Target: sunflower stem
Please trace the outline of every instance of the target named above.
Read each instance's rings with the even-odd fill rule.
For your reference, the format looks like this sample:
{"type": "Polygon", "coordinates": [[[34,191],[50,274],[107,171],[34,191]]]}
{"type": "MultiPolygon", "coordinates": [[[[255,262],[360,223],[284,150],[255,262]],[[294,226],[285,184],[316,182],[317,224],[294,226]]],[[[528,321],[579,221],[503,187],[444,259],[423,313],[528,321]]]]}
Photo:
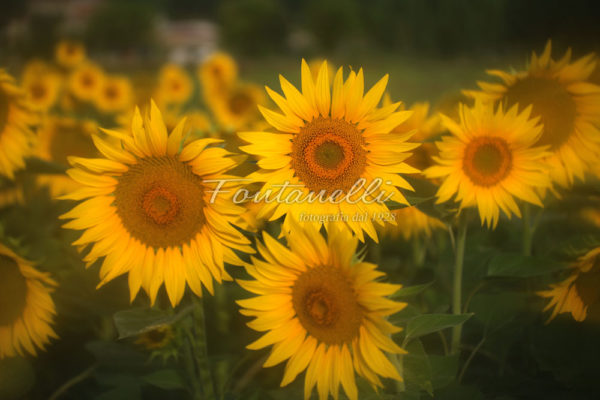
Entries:
{"type": "Polygon", "coordinates": [[[529,203],[525,203],[523,207],[523,227],[522,248],[524,256],[531,256],[532,252],[532,240],[533,232],[531,224],[531,211],[529,203]]]}
{"type": "Polygon", "coordinates": [[[210,400],[216,400],[215,390],[208,356],[207,345],[206,326],[203,301],[201,297],[193,296],[193,302],[194,306],[192,315],[193,317],[193,324],[192,328],[193,334],[193,348],[199,380],[202,388],[203,399],[210,400]]]}
{"type": "MultiPolygon", "coordinates": [[[[453,285],[453,296],[452,311],[454,315],[462,314],[462,286],[463,272],[464,256],[467,228],[467,218],[464,212],[459,218],[458,228],[458,232],[455,249],[455,259],[453,285]]],[[[456,354],[459,352],[462,329],[462,323],[453,327],[451,343],[451,353],[456,354]]]]}

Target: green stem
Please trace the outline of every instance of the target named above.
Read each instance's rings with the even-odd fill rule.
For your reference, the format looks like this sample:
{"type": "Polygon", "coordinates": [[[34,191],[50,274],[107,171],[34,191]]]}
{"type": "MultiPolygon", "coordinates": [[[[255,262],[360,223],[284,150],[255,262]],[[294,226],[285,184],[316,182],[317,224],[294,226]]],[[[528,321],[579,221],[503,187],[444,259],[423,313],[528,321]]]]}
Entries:
{"type": "Polygon", "coordinates": [[[193,341],[193,347],[196,364],[198,371],[198,377],[202,386],[203,398],[207,400],[216,400],[216,397],[210,365],[208,357],[206,331],[206,326],[203,302],[202,298],[194,296],[193,299],[194,306],[193,313],[193,330],[194,334],[193,341]]]}
{"type": "MultiPolygon", "coordinates": [[[[459,219],[458,234],[456,241],[455,254],[454,276],[453,283],[453,294],[452,311],[454,315],[462,314],[462,299],[461,301],[464,257],[467,227],[467,220],[464,212],[459,219]]],[[[462,327],[462,323],[452,328],[451,354],[456,354],[459,352],[462,327]]]]}
{"type": "Polygon", "coordinates": [[[188,335],[184,340],[184,350],[182,356],[184,367],[188,376],[190,386],[190,390],[192,394],[192,398],[195,400],[201,400],[203,397],[202,393],[202,389],[199,384],[197,377],[196,368],[194,364],[193,347],[193,339],[192,335],[188,335]]]}
{"type": "Polygon", "coordinates": [[[530,256],[532,253],[532,239],[533,233],[531,223],[531,209],[529,204],[525,203],[523,207],[523,231],[522,244],[523,248],[522,248],[524,256],[530,256]]]}

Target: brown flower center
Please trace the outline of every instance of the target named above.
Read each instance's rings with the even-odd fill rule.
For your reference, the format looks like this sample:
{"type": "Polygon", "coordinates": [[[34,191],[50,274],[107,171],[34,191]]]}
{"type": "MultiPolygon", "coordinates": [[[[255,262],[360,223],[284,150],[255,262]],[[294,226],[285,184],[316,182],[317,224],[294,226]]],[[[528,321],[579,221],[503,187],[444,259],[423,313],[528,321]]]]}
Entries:
{"type": "Polygon", "coordinates": [[[95,84],[95,80],[92,74],[85,72],[81,77],[81,83],[84,87],[89,88],[93,87],[95,84]]]}
{"type": "Polygon", "coordinates": [[[292,300],[295,311],[302,325],[313,337],[327,344],[339,344],[351,342],[358,335],[362,320],[363,312],[357,301],[357,296],[348,277],[340,268],[324,266],[309,269],[298,277],[292,290],[292,300]]]}
{"type": "Polygon", "coordinates": [[[13,258],[0,253],[0,326],[10,325],[21,316],[26,305],[27,289],[27,283],[25,277],[23,276],[17,263],[13,258]]]}
{"type": "Polygon", "coordinates": [[[254,104],[253,100],[246,92],[240,91],[234,94],[229,100],[229,107],[232,113],[238,115],[246,113],[254,104]]]}
{"type": "Polygon", "coordinates": [[[30,92],[31,96],[34,100],[38,100],[42,99],[46,96],[47,92],[47,90],[46,86],[39,82],[37,82],[30,86],[30,92]]]}
{"type": "Polygon", "coordinates": [[[92,157],[98,154],[90,135],[86,131],[84,127],[79,125],[63,124],[60,123],[52,128],[52,137],[49,146],[49,151],[52,161],[68,166],[67,156],[92,157]]]}
{"type": "Polygon", "coordinates": [[[352,187],[361,176],[366,166],[366,152],[364,148],[364,139],[356,126],[342,120],[319,117],[303,127],[293,140],[292,153],[292,166],[300,179],[310,191],[317,192],[324,190],[327,194],[337,190],[346,191],[352,187]]]}
{"type": "Polygon", "coordinates": [[[463,163],[463,169],[465,173],[475,185],[482,186],[492,186],[498,183],[507,177],[511,170],[512,166],[512,153],[507,143],[504,139],[497,137],[478,137],[468,144],[464,152],[463,163]]]}
{"type": "Polygon", "coordinates": [[[113,85],[110,85],[105,88],[105,97],[110,100],[114,100],[114,99],[118,98],[119,92],[118,88],[113,85]]]}
{"type": "Polygon", "coordinates": [[[115,191],[115,202],[118,214],[128,232],[143,243],[154,248],[163,248],[171,246],[180,246],[190,241],[203,227],[205,220],[203,209],[204,205],[201,179],[193,173],[189,166],[172,157],[164,156],[145,158],[140,160],[124,174],[118,178],[119,182],[115,191]]]}
{"type": "Polygon", "coordinates": [[[577,112],[577,107],[572,95],[568,93],[564,86],[554,79],[535,77],[527,77],[518,81],[509,87],[505,95],[506,102],[509,107],[517,103],[521,109],[532,104],[532,116],[539,116],[543,125],[543,133],[537,145],[550,145],[550,150],[555,150],[568,140],[574,129],[577,112]]]}

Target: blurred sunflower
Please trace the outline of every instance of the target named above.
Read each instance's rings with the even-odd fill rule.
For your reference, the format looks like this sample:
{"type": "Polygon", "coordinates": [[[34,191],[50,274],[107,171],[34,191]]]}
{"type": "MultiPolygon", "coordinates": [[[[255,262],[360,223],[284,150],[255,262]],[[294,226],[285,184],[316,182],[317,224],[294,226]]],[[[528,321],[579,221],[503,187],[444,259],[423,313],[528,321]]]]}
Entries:
{"type": "Polygon", "coordinates": [[[521,217],[519,208],[513,197],[515,196],[530,203],[544,207],[535,189],[549,188],[550,182],[546,164],[541,160],[548,155],[544,147],[532,147],[541,136],[542,126],[538,124],[539,117],[530,118],[531,106],[518,113],[516,104],[505,113],[500,104],[495,112],[493,104],[478,102],[471,108],[461,105],[459,109],[460,124],[442,115],[442,122],[452,135],[443,137],[436,144],[440,151],[439,157],[433,157],[437,164],[427,169],[424,174],[429,178],[444,179],[436,194],[438,203],[444,202],[455,196],[461,208],[477,205],[482,224],[486,223],[488,227],[497,225],[500,209],[510,218],[512,213],[521,217]]]}
{"type": "Polygon", "coordinates": [[[23,80],[23,88],[25,91],[29,102],[36,110],[44,112],[47,111],[56,104],[62,83],[59,74],[48,72],[45,74],[27,78],[23,80]]]}
{"type": "Polygon", "coordinates": [[[161,325],[149,331],[143,333],[136,339],[135,344],[142,346],[148,350],[154,350],[162,348],[169,344],[175,336],[173,329],[170,325],[161,325]]]}
{"type": "Polygon", "coordinates": [[[127,77],[113,76],[115,77],[106,77],[103,82],[96,100],[97,107],[103,112],[108,113],[122,112],[127,110],[132,106],[133,98],[133,91],[131,83],[127,77]]]}
{"type": "Polygon", "coordinates": [[[62,66],[69,69],[73,68],[78,66],[85,61],[86,57],[86,53],[85,48],[82,43],[76,41],[70,40],[63,40],[57,44],[55,51],[55,58],[57,63],[62,66]]]}
{"type": "MultiPolygon", "coordinates": [[[[264,214],[272,213],[272,221],[286,214],[283,230],[289,230],[290,217],[304,224],[322,225],[320,221],[302,221],[308,215],[315,216],[342,215],[347,216],[345,223],[364,241],[364,232],[377,241],[377,236],[371,217],[389,211],[385,203],[377,201],[365,202],[359,200],[376,177],[382,180],[382,185],[371,193],[373,199],[383,192],[390,200],[403,204],[409,204],[397,188],[413,189],[399,174],[419,172],[403,162],[419,144],[406,142],[413,133],[398,134],[389,132],[411,116],[411,111],[396,111],[399,102],[382,108],[377,107],[384,92],[388,79],[387,74],[364,95],[363,69],[352,71],[344,83],[342,67],[335,74],[332,94],[325,61],[321,66],[318,78],[314,83],[307,63],[302,60],[302,93],[280,75],[280,81],[285,98],[267,87],[267,92],[284,114],[258,106],[264,117],[278,132],[241,132],[238,137],[252,144],[241,147],[246,152],[259,157],[258,166],[263,169],[248,176],[258,182],[264,182],[260,196],[269,191],[277,193],[283,200],[300,191],[302,199],[310,195],[324,200],[309,202],[292,201],[272,202],[264,206],[264,214]],[[357,183],[362,178],[366,184],[361,188],[357,183]],[[286,181],[291,185],[287,188],[280,188],[286,181]],[[338,199],[347,195],[350,201],[338,199]],[[356,218],[365,215],[369,218],[356,218]]],[[[373,219],[382,224],[379,218],[373,219]]]]}
{"type": "Polygon", "coordinates": [[[565,280],[557,284],[550,285],[550,289],[538,292],[538,295],[545,298],[550,298],[550,301],[544,309],[544,311],[553,309],[551,314],[547,322],[552,321],[559,313],[571,313],[572,317],[577,321],[584,321],[588,316],[588,312],[590,308],[598,305],[600,298],[600,247],[592,250],[583,256],[575,263],[571,266],[572,271],[569,277],[565,280]]]}
{"type": "Polygon", "coordinates": [[[159,72],[159,79],[157,91],[155,95],[160,104],[169,105],[180,105],[186,102],[192,94],[193,88],[193,83],[187,72],[179,66],[174,64],[167,64],[159,72]]]}
{"type": "MultiPolygon", "coordinates": [[[[71,157],[70,161],[74,168],[67,171],[68,175],[80,184],[80,188],[63,198],[75,200],[87,199],[60,218],[73,220],[65,224],[66,228],[86,230],[73,244],[82,249],[93,243],[92,249],[84,258],[88,266],[103,257],[99,287],[122,274],[128,273],[131,301],[135,298],[141,287],[145,289],[153,304],[163,281],[172,306],[178,305],[183,295],[187,283],[195,294],[202,296],[202,285],[213,294],[213,278],[219,282],[231,279],[223,264],[243,265],[232,249],[253,253],[250,243],[233,225],[244,209],[233,204],[230,197],[223,194],[211,202],[213,182],[208,180],[227,179],[226,171],[236,166],[239,160],[224,149],[209,146],[220,141],[215,139],[199,139],[182,146],[184,120],[168,135],[160,110],[152,101],[149,114],[143,119],[137,107],[132,120],[131,132],[103,131],[117,140],[117,144],[112,144],[94,134],[93,139],[98,149],[105,157],[95,159],[71,157]]],[[[226,185],[232,193],[236,186],[230,182],[226,185]]]]}
{"type": "Polygon", "coordinates": [[[411,206],[398,209],[392,211],[396,224],[389,223],[384,226],[383,232],[393,237],[402,236],[406,240],[414,237],[421,236],[430,237],[434,229],[444,229],[447,227],[438,219],[430,216],[421,211],[415,206],[411,206]]]}
{"type": "Polygon", "coordinates": [[[296,225],[294,230],[287,235],[288,249],[267,234],[263,234],[264,244],[257,244],[264,261],[252,257],[252,264],[246,265],[246,270],[256,280],[237,280],[242,287],[259,296],[238,301],[243,315],[257,317],[247,325],[266,334],[246,347],[255,350],[274,345],[264,367],[274,366],[288,359],[281,386],[287,385],[306,369],[304,396],[308,400],[315,385],[321,400],[326,400],[330,392],[337,399],[340,383],[349,399],[358,399],[355,372],[376,387],[383,387],[380,377],[403,380],[386,353],[397,354],[406,353],[389,336],[402,330],[388,322],[386,317],[403,309],[407,304],[393,301],[385,297],[396,292],[401,286],[377,281],[385,274],[376,270],[376,264],[357,262],[353,255],[359,241],[349,231],[330,228],[327,241],[311,226],[305,231],[296,225]]]}
{"type": "Polygon", "coordinates": [[[14,79],[0,68],[0,175],[13,179],[15,170],[22,169],[25,165],[24,158],[28,156],[32,153],[35,137],[30,128],[37,120],[37,116],[32,110],[32,106],[27,102],[25,93],[15,85],[14,79]]]}
{"type": "MultiPolygon", "coordinates": [[[[44,160],[60,164],[65,167],[69,167],[68,156],[87,157],[92,157],[99,154],[92,140],[92,134],[96,132],[98,128],[96,122],[89,120],[76,120],[71,118],[50,116],[49,118],[45,119],[38,132],[38,137],[37,156],[44,160]]],[[[47,186],[52,197],[57,197],[74,190],[80,185],[69,177],[62,174],[39,174],[36,178],[37,183],[42,186],[47,186]]]]}
{"type": "Polygon", "coordinates": [[[207,102],[213,112],[215,117],[220,124],[229,129],[234,130],[250,128],[252,122],[257,120],[259,116],[257,105],[264,103],[264,95],[257,85],[251,84],[238,84],[230,90],[219,95],[215,95],[207,102]]]}
{"type": "Polygon", "coordinates": [[[55,281],[50,278],[49,274],[37,271],[31,264],[0,243],[0,304],[3,304],[0,308],[0,358],[22,355],[26,352],[35,356],[38,349],[44,349],[51,339],[58,337],[51,326],[56,313],[54,303],[50,295],[56,285],[55,281]]]}
{"type": "Polygon", "coordinates": [[[218,96],[230,90],[237,80],[238,68],[234,59],[228,54],[219,52],[212,55],[198,68],[198,75],[202,86],[204,97],[208,101],[214,96],[218,96]]]}
{"type": "Polygon", "coordinates": [[[493,70],[488,73],[501,79],[502,83],[492,83],[478,82],[482,92],[467,91],[465,94],[481,99],[491,101],[501,100],[507,109],[517,103],[522,109],[532,104],[532,116],[539,116],[544,128],[538,144],[548,145],[551,153],[546,159],[550,167],[549,173],[553,181],[564,187],[570,186],[575,178],[584,179],[584,174],[588,169],[587,162],[597,161],[600,150],[600,129],[596,126],[600,121],[600,86],[585,81],[596,67],[595,55],[591,54],[572,62],[570,48],[561,60],[555,61],[551,59],[551,44],[549,40],[543,53],[538,57],[534,51],[528,70],[515,73],[493,70]]]}
{"type": "Polygon", "coordinates": [[[71,91],[79,100],[88,101],[95,101],[97,98],[103,86],[104,78],[104,73],[100,67],[91,63],[86,63],[76,68],[71,74],[69,80],[69,86],[71,91]]]}

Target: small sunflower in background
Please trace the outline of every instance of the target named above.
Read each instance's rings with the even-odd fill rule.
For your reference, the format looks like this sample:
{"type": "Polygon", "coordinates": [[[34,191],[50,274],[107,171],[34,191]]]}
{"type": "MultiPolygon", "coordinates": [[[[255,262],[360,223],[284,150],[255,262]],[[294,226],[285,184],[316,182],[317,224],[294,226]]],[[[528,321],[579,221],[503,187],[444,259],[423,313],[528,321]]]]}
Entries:
{"type": "Polygon", "coordinates": [[[583,180],[585,174],[589,169],[588,163],[597,161],[600,150],[600,130],[597,126],[600,122],[600,87],[587,81],[597,65],[594,54],[590,54],[572,62],[570,48],[561,60],[556,61],[551,58],[551,44],[549,40],[543,53],[538,57],[534,51],[528,70],[514,73],[495,70],[488,71],[489,74],[500,78],[503,83],[492,83],[478,82],[482,92],[466,91],[467,95],[488,101],[500,101],[507,109],[518,103],[520,110],[532,105],[532,116],[539,116],[544,128],[538,144],[549,146],[550,153],[546,159],[549,166],[549,173],[553,181],[564,187],[569,187],[576,178],[583,180]]]}
{"type": "Polygon", "coordinates": [[[514,197],[541,207],[544,207],[535,189],[548,189],[551,183],[548,174],[547,165],[542,161],[548,155],[547,146],[532,147],[539,141],[542,130],[538,117],[530,118],[531,106],[519,113],[515,105],[505,112],[500,104],[495,111],[493,103],[484,103],[477,101],[472,109],[461,104],[459,110],[460,120],[458,124],[442,114],[442,122],[452,135],[442,137],[441,141],[436,142],[440,155],[433,158],[437,164],[429,168],[423,173],[429,178],[438,178],[443,180],[436,194],[438,204],[447,201],[454,197],[460,204],[460,208],[477,206],[482,224],[495,227],[499,219],[499,211],[502,210],[509,218],[513,213],[520,218],[521,214],[514,197]]]}
{"type": "Polygon", "coordinates": [[[31,263],[21,258],[8,248],[0,243],[0,305],[0,359],[28,353],[35,356],[38,349],[42,350],[50,343],[50,339],[56,339],[57,336],[52,327],[53,321],[56,314],[55,305],[50,295],[57,283],[50,278],[49,274],[37,271],[31,263]]]}
{"type": "Polygon", "coordinates": [[[16,86],[14,79],[0,68],[0,175],[13,179],[15,170],[24,168],[25,164],[24,159],[32,153],[35,140],[35,135],[29,127],[37,122],[38,116],[33,112],[32,107],[26,99],[26,95],[23,90],[16,86]]]}
{"type": "Polygon", "coordinates": [[[402,236],[404,240],[408,240],[412,238],[421,236],[430,237],[433,231],[437,229],[446,229],[446,225],[438,219],[430,216],[420,210],[415,206],[411,206],[398,209],[392,211],[395,224],[390,223],[385,225],[382,231],[393,238],[402,236]]]}
{"type": "Polygon", "coordinates": [[[281,244],[267,234],[263,234],[264,244],[257,244],[264,261],[254,257],[245,269],[255,280],[237,280],[241,287],[258,296],[238,301],[242,314],[256,318],[247,324],[250,328],[266,334],[246,347],[256,350],[273,345],[272,350],[263,367],[270,367],[287,360],[281,387],[289,384],[301,373],[306,370],[304,389],[307,400],[316,384],[319,399],[326,400],[330,394],[337,399],[340,385],[351,400],[359,398],[354,373],[364,378],[375,387],[383,387],[380,377],[403,380],[388,355],[406,353],[389,336],[402,330],[387,321],[387,317],[402,310],[406,305],[384,297],[396,292],[401,286],[379,281],[385,276],[374,264],[357,261],[353,255],[359,242],[347,229],[339,230],[333,226],[329,228],[327,241],[312,226],[304,231],[297,225],[287,236],[288,248],[281,244]]]}
{"type": "MultiPolygon", "coordinates": [[[[69,168],[68,158],[72,156],[83,157],[93,157],[99,154],[92,140],[92,136],[98,129],[97,123],[90,120],[77,120],[65,117],[48,116],[38,130],[38,141],[36,155],[44,160],[53,162],[69,168]]],[[[79,186],[74,180],[63,174],[37,174],[36,181],[39,185],[48,187],[52,197],[57,197],[74,190],[79,186]]]]}
{"type": "Polygon", "coordinates": [[[98,66],[90,62],[87,62],[76,68],[70,75],[69,80],[69,87],[72,94],[79,100],[87,102],[92,102],[96,101],[103,86],[104,80],[105,79],[103,70],[98,66]]]}
{"type": "Polygon", "coordinates": [[[55,59],[58,65],[68,69],[71,69],[76,67],[83,63],[86,59],[86,53],[84,45],[80,42],[72,40],[63,40],[58,43],[55,50],[55,59]]]}
{"type": "Polygon", "coordinates": [[[148,350],[155,350],[163,348],[167,346],[174,339],[175,335],[173,328],[169,325],[162,325],[143,333],[136,339],[135,344],[143,347],[148,350]]]}
{"type": "Polygon", "coordinates": [[[158,80],[158,86],[155,95],[159,103],[164,106],[177,105],[181,105],[188,101],[192,94],[194,86],[192,80],[187,72],[181,67],[175,64],[169,64],[162,67],[159,73],[158,80]]]}
{"type": "MultiPolygon", "coordinates": [[[[406,142],[413,133],[397,134],[390,131],[410,117],[411,111],[396,111],[400,103],[378,108],[388,80],[387,74],[365,94],[363,70],[352,71],[344,81],[342,68],[338,69],[333,82],[333,91],[329,82],[327,62],[322,63],[317,80],[313,80],[308,64],[303,60],[301,69],[302,91],[298,90],[281,75],[280,82],[285,98],[267,87],[267,92],[280,109],[280,113],[258,106],[266,121],[276,129],[277,133],[263,132],[239,132],[239,137],[250,144],[240,149],[259,158],[258,166],[262,169],[248,177],[258,182],[264,182],[261,195],[270,190],[280,194],[283,199],[300,189],[303,198],[311,194],[315,195],[324,194],[324,199],[349,195],[352,201],[341,200],[337,205],[327,201],[303,202],[273,202],[265,206],[263,214],[272,213],[272,221],[286,214],[282,228],[289,231],[291,218],[303,224],[315,224],[320,227],[322,222],[302,221],[306,216],[341,215],[348,216],[346,224],[363,242],[364,232],[377,241],[377,236],[371,216],[389,212],[386,205],[377,201],[368,204],[359,200],[367,186],[379,177],[383,182],[372,196],[383,192],[393,201],[402,204],[409,204],[397,188],[413,189],[399,173],[415,173],[419,171],[404,162],[419,144],[406,142]],[[351,192],[352,187],[362,178],[366,186],[351,192]],[[289,182],[291,186],[283,191],[280,185],[289,182]],[[358,220],[355,216],[367,214],[368,218],[358,220]]],[[[379,218],[373,218],[377,223],[384,224],[379,218]]]]}
{"type": "Polygon", "coordinates": [[[208,101],[214,96],[219,96],[229,91],[237,81],[238,71],[238,67],[234,59],[228,54],[219,52],[212,55],[198,67],[198,75],[203,91],[204,98],[208,101]]]}
{"type": "Polygon", "coordinates": [[[229,90],[219,95],[215,95],[208,101],[208,105],[219,124],[231,130],[246,129],[250,128],[253,122],[258,120],[260,116],[257,106],[264,102],[264,95],[260,88],[256,85],[247,83],[238,83],[229,90]]]}
{"type": "Polygon", "coordinates": [[[131,83],[128,78],[120,76],[108,76],[103,81],[96,100],[96,104],[99,110],[105,113],[114,113],[123,112],[131,108],[133,100],[133,89],[131,83]]]}
{"type": "Polygon", "coordinates": [[[202,285],[213,294],[213,278],[219,282],[232,279],[223,267],[225,263],[243,265],[232,249],[253,253],[249,240],[233,226],[245,209],[234,204],[231,199],[238,182],[226,184],[230,194],[221,193],[211,202],[213,188],[218,184],[210,180],[227,179],[226,172],[238,165],[240,159],[222,148],[210,146],[221,141],[214,139],[198,139],[183,145],[183,119],[169,135],[156,104],[152,102],[149,112],[144,119],[136,107],[130,132],[103,130],[117,142],[111,143],[94,134],[93,141],[104,158],[89,158],[71,157],[70,162],[75,167],[67,171],[68,175],[80,184],[80,188],[63,197],[67,199],[85,200],[60,218],[72,220],[63,227],[86,231],[72,244],[82,249],[93,245],[84,258],[88,266],[103,257],[98,288],[122,274],[128,274],[131,300],[135,298],[142,286],[154,304],[159,289],[164,283],[170,303],[175,307],[183,296],[187,284],[196,295],[202,296],[202,285]]]}
{"type": "Polygon", "coordinates": [[[574,320],[581,322],[587,319],[591,310],[596,313],[595,317],[599,318],[600,294],[600,246],[590,251],[579,259],[571,267],[571,272],[569,277],[560,283],[550,285],[550,289],[538,292],[539,296],[550,299],[550,301],[544,309],[544,311],[552,309],[552,312],[547,322],[552,321],[559,313],[570,313],[574,320]]]}
{"type": "Polygon", "coordinates": [[[22,80],[22,86],[26,94],[28,102],[38,111],[45,112],[54,106],[58,99],[62,85],[62,80],[60,75],[49,67],[45,67],[38,65],[25,70],[22,80]]]}

